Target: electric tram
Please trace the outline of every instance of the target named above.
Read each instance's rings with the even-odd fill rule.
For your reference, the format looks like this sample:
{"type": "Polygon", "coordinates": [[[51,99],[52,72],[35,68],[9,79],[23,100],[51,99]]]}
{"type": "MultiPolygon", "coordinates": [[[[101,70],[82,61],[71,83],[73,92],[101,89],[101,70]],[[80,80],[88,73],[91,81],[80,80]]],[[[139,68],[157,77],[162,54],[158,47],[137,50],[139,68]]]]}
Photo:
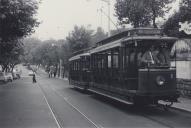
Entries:
{"type": "Polygon", "coordinates": [[[158,104],[159,101],[163,101],[171,103],[176,102],[179,95],[176,85],[176,65],[172,65],[171,63],[176,57],[176,53],[172,48],[177,39],[178,38],[165,36],[162,29],[150,28],[133,28],[110,37],[100,41],[96,43],[96,46],[89,49],[83,50],[74,55],[69,59],[70,65],[69,80],[70,84],[77,88],[87,90],[124,102],[129,103],[149,105],[150,104],[158,104]]]}

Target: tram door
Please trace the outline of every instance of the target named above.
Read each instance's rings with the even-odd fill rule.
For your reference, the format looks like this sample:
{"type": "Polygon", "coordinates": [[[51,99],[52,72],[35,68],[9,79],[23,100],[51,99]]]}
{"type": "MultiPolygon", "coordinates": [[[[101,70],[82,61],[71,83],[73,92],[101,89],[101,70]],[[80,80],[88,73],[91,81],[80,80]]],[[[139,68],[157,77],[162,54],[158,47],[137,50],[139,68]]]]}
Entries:
{"type": "Polygon", "coordinates": [[[124,64],[123,68],[124,66],[124,72],[125,70],[123,77],[124,75],[124,84],[126,85],[124,85],[127,90],[137,90],[138,84],[138,74],[137,59],[137,51],[136,47],[128,46],[126,46],[124,50],[124,57],[123,62],[124,60],[123,64],[124,64]]]}

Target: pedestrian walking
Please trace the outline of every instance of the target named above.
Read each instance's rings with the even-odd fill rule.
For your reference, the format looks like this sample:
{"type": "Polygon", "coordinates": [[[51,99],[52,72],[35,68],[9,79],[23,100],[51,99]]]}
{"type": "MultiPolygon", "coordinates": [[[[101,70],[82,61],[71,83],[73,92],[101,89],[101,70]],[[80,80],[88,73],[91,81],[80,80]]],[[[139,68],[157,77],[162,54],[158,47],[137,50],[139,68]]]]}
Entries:
{"type": "Polygon", "coordinates": [[[51,76],[51,72],[49,70],[48,75],[50,79],[51,76]]]}
{"type": "Polygon", "coordinates": [[[34,72],[32,79],[34,84],[35,82],[36,84],[36,81],[37,83],[35,74],[34,72]]]}

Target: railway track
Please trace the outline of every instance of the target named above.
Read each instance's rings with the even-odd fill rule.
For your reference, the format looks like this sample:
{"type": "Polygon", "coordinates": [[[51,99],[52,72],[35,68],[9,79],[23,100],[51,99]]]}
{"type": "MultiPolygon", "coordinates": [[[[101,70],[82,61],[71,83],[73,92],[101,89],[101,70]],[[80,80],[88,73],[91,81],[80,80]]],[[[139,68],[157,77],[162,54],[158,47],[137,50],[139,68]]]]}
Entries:
{"type": "MultiPolygon", "coordinates": [[[[68,99],[68,98],[64,96],[60,93],[58,92],[48,84],[47,84],[49,88],[50,89],[58,96],[63,99],[64,103],[65,102],[70,106],[82,116],[90,123],[96,128],[104,128],[104,127],[98,124],[94,121],[91,120],[86,114],[81,111],[80,110],[77,106],[73,105],[68,99]]],[[[38,85],[42,92],[49,107],[51,111],[51,113],[52,113],[58,128],[63,128],[60,122],[61,122],[61,119],[58,118],[58,116],[56,116],[56,114],[55,110],[51,106],[48,101],[48,98],[47,98],[45,90],[41,86],[39,83],[38,85]]]]}
{"type": "MultiPolygon", "coordinates": [[[[159,112],[165,113],[165,111],[162,107],[157,108],[155,107],[146,109],[146,113],[144,110],[140,110],[137,114],[137,109],[130,111],[132,110],[125,110],[125,108],[121,108],[119,104],[117,107],[123,111],[127,111],[127,113],[133,113],[133,115],[137,115],[141,117],[145,118],[160,125],[160,127],[164,127],[171,128],[176,127],[170,123],[168,122],[171,121],[170,117],[164,117],[169,121],[165,121],[165,119],[161,119],[161,117],[155,116],[161,113],[159,112]],[[150,110],[154,112],[149,113],[150,110]]],[[[82,116],[83,116],[85,120],[86,120],[90,123],[91,123],[93,127],[98,128],[105,128],[99,124],[99,122],[94,121],[87,116],[89,115],[87,115],[80,110],[80,108],[79,108],[70,102],[71,97],[65,96],[55,88],[51,85],[51,83],[46,82],[47,87],[52,91],[71,107],[76,111],[82,116]]],[[[177,117],[178,117],[177,113],[181,113],[182,118],[183,117],[187,117],[182,115],[188,114],[188,112],[183,110],[181,110],[174,108],[169,108],[169,112],[168,110],[166,113],[170,113],[171,117],[175,112],[177,117]]],[[[58,116],[54,116],[57,118],[58,122],[61,122],[63,120],[56,117],[58,116]]],[[[44,92],[46,97],[46,93],[44,90],[43,92],[43,94],[44,92]]],[[[51,106],[53,110],[54,114],[55,112],[52,106],[51,106]]],[[[113,102],[112,99],[111,102],[113,102]]],[[[109,104],[112,105],[112,104],[113,103],[109,104]]],[[[41,86],[40,84],[39,86],[41,86]]],[[[62,123],[58,123],[60,124],[62,123]]],[[[163,118],[163,115],[162,116],[163,118]]],[[[189,117],[190,119],[190,116],[189,117]]]]}

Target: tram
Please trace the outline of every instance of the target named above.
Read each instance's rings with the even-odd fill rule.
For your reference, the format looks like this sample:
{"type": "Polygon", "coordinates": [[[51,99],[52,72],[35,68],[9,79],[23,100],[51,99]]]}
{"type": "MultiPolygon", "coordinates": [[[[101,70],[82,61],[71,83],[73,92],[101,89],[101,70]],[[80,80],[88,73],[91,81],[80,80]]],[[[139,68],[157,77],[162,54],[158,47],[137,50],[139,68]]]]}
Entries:
{"type": "Polygon", "coordinates": [[[70,64],[69,79],[70,84],[77,88],[94,92],[126,103],[130,103],[146,105],[153,104],[158,104],[159,101],[163,101],[171,103],[176,102],[179,96],[176,85],[176,65],[172,65],[171,61],[176,58],[176,52],[172,50],[173,45],[178,39],[174,37],[169,37],[164,34],[162,29],[150,28],[133,28],[110,37],[96,43],[96,46],[91,48],[87,50],[83,50],[73,56],[69,60],[70,64]]]}

